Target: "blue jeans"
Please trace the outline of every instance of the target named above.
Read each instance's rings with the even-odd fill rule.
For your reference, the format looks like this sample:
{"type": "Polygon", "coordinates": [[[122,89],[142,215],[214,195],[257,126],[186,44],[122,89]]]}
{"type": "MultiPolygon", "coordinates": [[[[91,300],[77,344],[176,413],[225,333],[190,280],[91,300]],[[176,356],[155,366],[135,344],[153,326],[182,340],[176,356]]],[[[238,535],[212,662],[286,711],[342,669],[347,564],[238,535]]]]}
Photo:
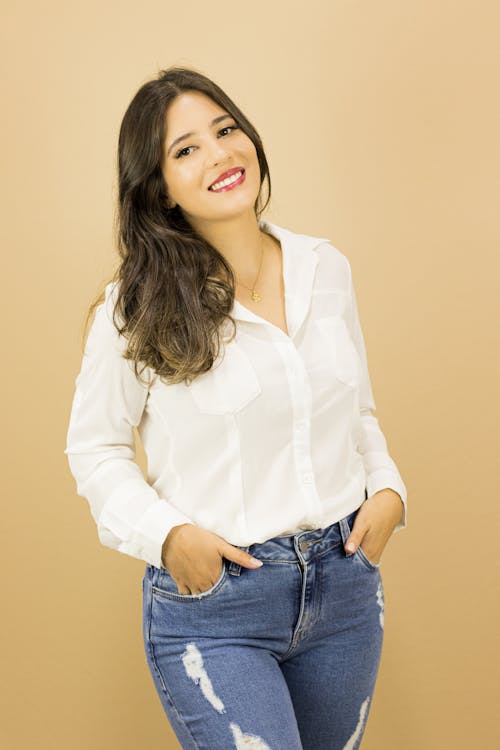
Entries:
{"type": "Polygon", "coordinates": [[[236,750],[243,747],[258,750],[357,750],[364,733],[378,670],[383,640],[384,604],[380,565],[370,561],[360,547],[354,554],[345,552],[344,546],[358,510],[328,527],[271,539],[242,548],[265,563],[260,568],[250,569],[223,558],[221,574],[213,586],[200,594],[180,594],[169,572],[148,564],[143,579],[143,634],[147,662],[166,716],[182,747],[191,750],[236,750]]]}

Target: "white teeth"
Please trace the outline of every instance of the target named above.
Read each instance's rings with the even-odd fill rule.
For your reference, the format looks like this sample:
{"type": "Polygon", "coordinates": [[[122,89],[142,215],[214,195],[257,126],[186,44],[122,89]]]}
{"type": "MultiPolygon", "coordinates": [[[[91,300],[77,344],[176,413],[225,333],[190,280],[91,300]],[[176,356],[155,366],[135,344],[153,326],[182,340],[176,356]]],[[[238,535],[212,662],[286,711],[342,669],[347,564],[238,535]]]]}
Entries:
{"type": "Polygon", "coordinates": [[[228,185],[236,181],[242,175],[242,171],[241,170],[222,181],[218,182],[211,186],[210,190],[215,190],[219,189],[224,186],[228,185]]]}

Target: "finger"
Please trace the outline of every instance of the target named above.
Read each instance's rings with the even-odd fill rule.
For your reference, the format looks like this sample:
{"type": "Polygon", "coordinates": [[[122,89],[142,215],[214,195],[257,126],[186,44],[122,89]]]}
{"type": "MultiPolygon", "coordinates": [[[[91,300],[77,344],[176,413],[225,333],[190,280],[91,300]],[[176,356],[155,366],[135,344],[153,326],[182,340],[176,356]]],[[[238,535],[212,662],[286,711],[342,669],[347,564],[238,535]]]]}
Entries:
{"type": "Polygon", "coordinates": [[[226,558],[239,564],[245,567],[254,568],[262,566],[262,562],[248,553],[231,544],[227,543],[222,547],[222,553],[226,558]]]}
{"type": "Polygon", "coordinates": [[[362,542],[363,538],[366,534],[367,528],[355,522],[350,534],[346,540],[345,545],[345,549],[350,552],[355,552],[362,542]]]}

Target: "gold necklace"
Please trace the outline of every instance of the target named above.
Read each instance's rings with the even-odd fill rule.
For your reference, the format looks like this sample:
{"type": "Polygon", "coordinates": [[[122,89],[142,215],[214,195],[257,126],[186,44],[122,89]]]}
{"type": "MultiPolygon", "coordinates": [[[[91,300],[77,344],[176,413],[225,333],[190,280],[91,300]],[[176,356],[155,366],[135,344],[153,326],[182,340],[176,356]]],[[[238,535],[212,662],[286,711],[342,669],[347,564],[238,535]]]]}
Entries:
{"type": "Polygon", "coordinates": [[[247,286],[240,281],[237,280],[237,284],[238,283],[248,290],[252,292],[252,301],[258,302],[262,301],[262,296],[256,292],[255,288],[260,274],[263,258],[263,253],[264,247],[263,238],[261,235],[261,257],[258,272],[254,284],[255,285],[251,288],[247,286]]]}

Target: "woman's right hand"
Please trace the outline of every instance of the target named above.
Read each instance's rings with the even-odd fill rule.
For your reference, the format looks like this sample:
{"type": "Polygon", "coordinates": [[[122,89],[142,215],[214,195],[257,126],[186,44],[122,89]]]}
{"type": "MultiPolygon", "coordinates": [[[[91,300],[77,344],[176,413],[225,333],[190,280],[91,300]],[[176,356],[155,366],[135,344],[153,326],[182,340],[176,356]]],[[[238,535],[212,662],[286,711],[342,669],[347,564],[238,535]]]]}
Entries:
{"type": "Polygon", "coordinates": [[[176,583],[179,594],[198,594],[208,590],[218,579],[222,573],[223,557],[249,568],[261,567],[262,563],[248,553],[231,544],[218,535],[194,524],[187,523],[174,526],[170,531],[162,545],[162,562],[176,583]]]}

